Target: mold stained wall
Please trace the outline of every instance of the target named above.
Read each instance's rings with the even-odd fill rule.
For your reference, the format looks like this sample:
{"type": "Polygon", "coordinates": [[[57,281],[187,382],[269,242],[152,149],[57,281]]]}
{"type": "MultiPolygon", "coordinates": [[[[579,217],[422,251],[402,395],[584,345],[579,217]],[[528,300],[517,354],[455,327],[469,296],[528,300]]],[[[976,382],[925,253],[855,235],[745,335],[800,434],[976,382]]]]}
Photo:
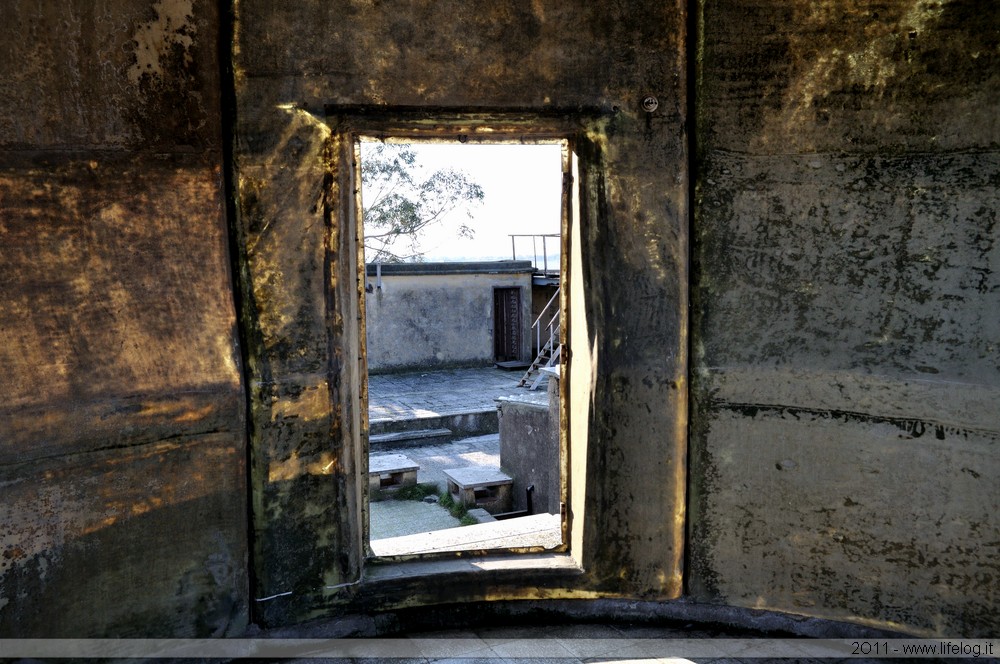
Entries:
{"type": "Polygon", "coordinates": [[[55,3],[6,0],[0,30],[0,362],[0,488],[0,637],[137,636],[204,636],[240,633],[248,618],[244,407],[229,263],[223,187],[217,4],[202,0],[77,0],[55,3]]]}
{"type": "Polygon", "coordinates": [[[701,3],[693,305],[691,595],[700,600],[898,626],[919,634],[989,636],[1000,629],[1000,408],[1000,246],[997,223],[1000,146],[1000,6],[970,1],[891,0],[872,4],[841,1],[707,0],[701,3]]]}
{"type": "MultiPolygon", "coordinates": [[[[355,0],[286,3],[240,0],[237,7],[236,52],[238,230],[248,286],[242,315],[249,330],[255,573],[261,622],[275,624],[323,613],[327,604],[349,595],[362,567],[359,478],[363,462],[356,442],[361,424],[355,229],[341,223],[356,188],[348,168],[353,148],[326,124],[326,108],[373,105],[384,108],[514,110],[527,114],[584,108],[604,113],[603,130],[581,136],[587,159],[602,166],[587,174],[588,209],[597,210],[582,222],[584,286],[572,312],[588,336],[572,350],[580,368],[594,375],[586,383],[588,445],[576,450],[577,484],[571,509],[577,525],[573,548],[584,560],[589,588],[644,597],[671,597],[680,593],[686,396],[687,163],[685,124],[685,9],[682,2],[572,3],[542,0],[502,0],[481,5],[463,2],[389,3],[355,0]],[[640,109],[641,98],[651,93],[660,99],[659,109],[650,115],[640,109]]],[[[483,598],[482,582],[439,584],[440,599],[483,598]]],[[[526,596],[575,591],[522,588],[508,592],[494,588],[490,597],[526,596]]]]}

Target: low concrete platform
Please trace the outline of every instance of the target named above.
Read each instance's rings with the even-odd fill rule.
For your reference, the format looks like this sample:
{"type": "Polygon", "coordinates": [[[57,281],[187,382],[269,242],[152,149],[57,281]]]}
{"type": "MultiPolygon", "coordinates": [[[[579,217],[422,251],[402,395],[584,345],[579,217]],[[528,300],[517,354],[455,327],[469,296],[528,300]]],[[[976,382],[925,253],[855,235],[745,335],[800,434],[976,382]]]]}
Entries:
{"type": "Polygon", "coordinates": [[[510,511],[512,478],[498,468],[478,466],[447,469],[443,471],[448,483],[448,491],[454,501],[468,508],[481,508],[493,514],[510,511]]]}
{"type": "Polygon", "coordinates": [[[419,468],[419,464],[403,454],[380,454],[369,456],[369,492],[375,494],[380,491],[394,490],[406,486],[416,486],[419,468]]]}

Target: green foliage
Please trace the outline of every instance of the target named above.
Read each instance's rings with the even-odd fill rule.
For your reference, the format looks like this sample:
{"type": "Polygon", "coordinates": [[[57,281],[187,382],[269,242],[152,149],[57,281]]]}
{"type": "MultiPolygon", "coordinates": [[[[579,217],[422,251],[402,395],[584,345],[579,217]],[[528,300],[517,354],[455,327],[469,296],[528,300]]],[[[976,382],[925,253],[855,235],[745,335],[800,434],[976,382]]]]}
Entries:
{"type": "Polygon", "coordinates": [[[392,498],[399,500],[407,500],[418,501],[423,500],[426,496],[431,495],[437,492],[437,485],[434,483],[424,483],[420,484],[405,486],[399,488],[392,493],[392,498]]]}
{"type": "Polygon", "coordinates": [[[459,519],[460,525],[464,526],[478,524],[477,520],[468,514],[467,508],[462,503],[456,503],[450,493],[446,491],[438,493],[438,492],[436,483],[423,483],[414,485],[405,486],[387,493],[384,497],[399,500],[408,500],[419,501],[429,495],[437,493],[439,497],[438,505],[447,510],[452,517],[459,519]]]}
{"type": "MultiPolygon", "coordinates": [[[[418,250],[419,237],[427,227],[439,222],[449,213],[461,207],[465,207],[465,214],[471,219],[470,207],[482,203],[485,195],[481,187],[475,183],[463,172],[452,169],[440,169],[425,177],[418,164],[416,153],[406,145],[376,144],[363,157],[361,170],[366,262],[401,262],[420,259],[423,253],[418,250]]],[[[459,236],[471,238],[474,232],[468,225],[463,224],[458,231],[459,236]]]]}
{"type": "Polygon", "coordinates": [[[452,516],[460,520],[461,525],[469,525],[477,523],[473,517],[469,516],[466,506],[464,504],[456,502],[449,492],[445,491],[440,494],[439,505],[447,509],[452,516]]]}

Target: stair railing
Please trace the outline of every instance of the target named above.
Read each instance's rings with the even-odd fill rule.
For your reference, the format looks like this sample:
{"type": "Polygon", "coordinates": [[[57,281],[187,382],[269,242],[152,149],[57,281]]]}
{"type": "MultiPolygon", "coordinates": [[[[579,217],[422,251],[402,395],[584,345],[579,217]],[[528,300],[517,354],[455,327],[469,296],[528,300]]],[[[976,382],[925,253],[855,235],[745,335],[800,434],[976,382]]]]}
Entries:
{"type": "Polygon", "coordinates": [[[537,389],[546,375],[539,370],[539,366],[550,367],[557,365],[561,354],[561,344],[558,343],[555,337],[558,335],[558,325],[553,336],[550,340],[547,345],[550,349],[550,354],[544,365],[539,365],[536,360],[535,369],[537,372],[528,389],[533,390],[537,389]]]}
{"type": "Polygon", "coordinates": [[[545,326],[548,330],[547,341],[553,348],[553,336],[558,333],[557,331],[560,313],[558,302],[560,288],[557,288],[555,292],[545,306],[542,311],[532,324],[532,329],[535,335],[535,346],[540,354],[543,348],[541,331],[542,327],[541,323],[549,313],[550,309],[555,309],[545,326]]]}
{"type": "Polygon", "coordinates": [[[537,351],[536,356],[530,367],[519,382],[518,386],[529,386],[528,389],[533,390],[539,385],[543,376],[538,370],[540,366],[550,367],[555,365],[559,360],[561,352],[561,345],[559,341],[560,329],[560,310],[558,304],[559,288],[550,299],[532,325],[537,351]],[[547,329],[547,334],[543,343],[542,331],[543,327],[547,329]]]}

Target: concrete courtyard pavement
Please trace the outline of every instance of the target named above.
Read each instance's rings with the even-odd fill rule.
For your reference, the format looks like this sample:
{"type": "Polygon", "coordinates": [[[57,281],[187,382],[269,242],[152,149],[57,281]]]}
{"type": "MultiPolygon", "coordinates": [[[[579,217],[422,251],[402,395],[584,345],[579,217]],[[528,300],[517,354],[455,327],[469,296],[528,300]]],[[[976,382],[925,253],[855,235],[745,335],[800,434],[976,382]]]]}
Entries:
{"type": "Polygon", "coordinates": [[[499,433],[462,439],[451,442],[405,449],[400,451],[419,464],[418,483],[435,483],[441,491],[445,490],[447,482],[443,470],[456,468],[476,466],[496,468],[500,466],[500,450],[499,433]]]}
{"type": "Polygon", "coordinates": [[[502,370],[491,367],[369,375],[369,422],[373,425],[384,421],[418,419],[495,410],[497,397],[525,398],[542,400],[547,399],[545,390],[532,391],[516,386],[524,372],[502,370]]]}
{"type": "MultiPolygon", "coordinates": [[[[495,411],[499,397],[548,403],[546,390],[533,391],[516,387],[523,373],[487,367],[369,375],[369,423],[374,425],[392,421],[429,419],[461,414],[495,411]]],[[[500,467],[500,434],[494,433],[423,445],[408,445],[398,448],[380,448],[377,452],[403,453],[419,465],[418,483],[436,483],[439,491],[447,490],[444,470],[471,466],[500,467]]],[[[439,505],[415,501],[385,500],[370,503],[370,540],[388,539],[458,527],[460,522],[439,505]]]]}
{"type": "MultiPolygon", "coordinates": [[[[446,481],[443,471],[452,468],[475,466],[498,467],[500,462],[498,433],[421,447],[406,448],[399,451],[420,465],[418,473],[418,483],[436,483],[440,492],[446,490],[446,481]]],[[[370,539],[375,540],[446,529],[459,526],[461,522],[440,505],[411,500],[389,500],[370,502],[370,539]]]]}

